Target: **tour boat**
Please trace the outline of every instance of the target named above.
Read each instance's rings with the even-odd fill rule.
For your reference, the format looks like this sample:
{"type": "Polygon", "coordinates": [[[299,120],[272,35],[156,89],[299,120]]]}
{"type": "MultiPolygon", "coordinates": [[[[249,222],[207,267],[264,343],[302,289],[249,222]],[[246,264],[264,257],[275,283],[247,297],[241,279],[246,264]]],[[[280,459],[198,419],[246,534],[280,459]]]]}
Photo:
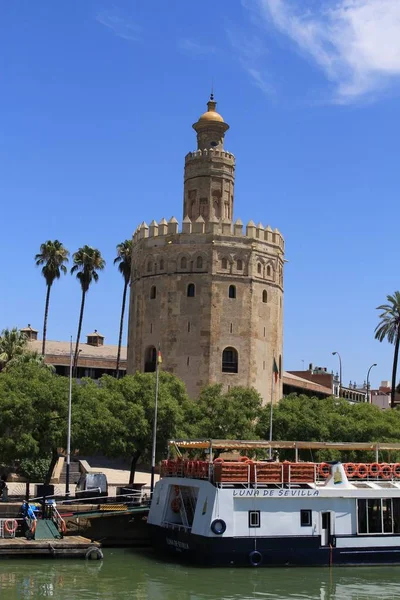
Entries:
{"type": "MultiPolygon", "coordinates": [[[[266,460],[253,460],[239,454],[254,452],[272,446],[267,442],[252,442],[217,440],[177,440],[169,443],[177,449],[178,456],[203,454],[209,460],[192,460],[188,458],[167,459],[161,463],[161,476],[154,489],[148,519],[153,546],[164,552],[172,552],[183,560],[191,560],[199,565],[268,567],[285,566],[383,565],[400,564],[400,463],[353,463],[273,462],[266,460]],[[216,450],[237,451],[237,457],[211,459],[216,450]]],[[[288,444],[306,444],[302,442],[281,442],[288,444]]],[[[371,444],[364,444],[371,450],[371,444]]]]}

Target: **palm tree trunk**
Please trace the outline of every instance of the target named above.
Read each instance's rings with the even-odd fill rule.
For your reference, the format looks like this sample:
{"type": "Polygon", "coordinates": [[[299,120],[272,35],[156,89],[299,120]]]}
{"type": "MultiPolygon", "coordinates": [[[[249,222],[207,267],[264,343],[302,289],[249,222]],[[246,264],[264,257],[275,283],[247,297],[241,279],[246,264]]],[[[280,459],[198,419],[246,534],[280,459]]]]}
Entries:
{"type": "Polygon", "coordinates": [[[77,366],[79,349],[79,345],[82,325],[84,311],[85,299],[86,292],[82,290],[82,297],[81,304],[79,321],[78,328],[76,343],[74,359],[73,368],[74,366],[74,375],[76,378],[77,374],[77,366]]]}
{"type": "Polygon", "coordinates": [[[391,408],[395,408],[396,379],[397,371],[400,338],[400,325],[397,332],[395,346],[394,357],[393,361],[392,376],[391,399],[391,408]]]}
{"type": "Polygon", "coordinates": [[[123,296],[122,303],[120,323],[119,338],[117,355],[116,370],[116,377],[118,380],[119,376],[119,372],[120,358],[122,341],[123,327],[125,309],[127,289],[128,285],[128,281],[125,281],[123,292],[123,296]]]}
{"type": "Polygon", "coordinates": [[[46,335],[47,333],[47,323],[49,304],[51,285],[47,283],[47,288],[45,306],[44,320],[43,329],[42,353],[43,357],[45,354],[46,335]]]}

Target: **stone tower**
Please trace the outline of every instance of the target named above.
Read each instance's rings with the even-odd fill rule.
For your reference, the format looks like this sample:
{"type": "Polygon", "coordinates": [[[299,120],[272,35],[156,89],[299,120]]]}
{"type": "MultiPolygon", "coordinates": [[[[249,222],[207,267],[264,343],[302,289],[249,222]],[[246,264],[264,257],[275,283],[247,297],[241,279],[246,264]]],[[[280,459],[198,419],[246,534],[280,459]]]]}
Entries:
{"type": "Polygon", "coordinates": [[[191,396],[195,399],[204,385],[221,382],[226,389],[238,385],[257,388],[266,403],[270,401],[272,389],[275,402],[282,397],[283,289],[284,241],[279,231],[250,221],[245,228],[240,220],[233,221],[235,157],[224,149],[224,137],[229,127],[216,111],[216,103],[211,95],[207,110],[193,126],[197,134],[197,150],[185,156],[183,218],[181,229],[176,218],[140,225],[134,233],[128,339],[128,373],[155,370],[156,348],[160,345],[163,358],[162,368],[174,373],[184,381],[191,396]],[[273,385],[273,370],[274,360],[279,368],[278,381],[273,385]]]}

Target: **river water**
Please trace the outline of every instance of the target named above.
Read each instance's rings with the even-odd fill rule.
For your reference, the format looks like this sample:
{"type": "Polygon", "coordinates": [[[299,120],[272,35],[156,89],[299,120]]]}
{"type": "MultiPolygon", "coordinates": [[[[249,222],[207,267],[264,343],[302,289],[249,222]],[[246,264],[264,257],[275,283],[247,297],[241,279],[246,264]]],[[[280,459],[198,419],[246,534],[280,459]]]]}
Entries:
{"type": "Polygon", "coordinates": [[[0,560],[0,600],[17,600],[51,598],[58,600],[215,600],[245,600],[249,599],[266,600],[385,600],[400,599],[400,567],[329,568],[255,569],[208,569],[183,566],[157,558],[149,552],[145,553],[126,549],[105,549],[103,561],[38,559],[22,560],[0,560]]]}

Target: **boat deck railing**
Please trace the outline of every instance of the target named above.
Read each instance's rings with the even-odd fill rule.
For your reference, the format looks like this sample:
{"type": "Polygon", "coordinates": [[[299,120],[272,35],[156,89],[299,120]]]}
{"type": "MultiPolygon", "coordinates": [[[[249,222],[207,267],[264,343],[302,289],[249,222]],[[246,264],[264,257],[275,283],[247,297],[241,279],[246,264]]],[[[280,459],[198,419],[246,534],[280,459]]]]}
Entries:
{"type": "MultiPolygon", "coordinates": [[[[202,479],[207,480],[218,486],[235,485],[276,485],[322,483],[331,475],[331,463],[283,462],[255,461],[242,456],[240,460],[229,460],[217,459],[212,463],[202,460],[170,459],[161,462],[161,477],[182,477],[190,479],[202,479]]],[[[343,463],[344,468],[347,478],[352,482],[373,481],[400,481],[400,463],[343,463]]]]}

